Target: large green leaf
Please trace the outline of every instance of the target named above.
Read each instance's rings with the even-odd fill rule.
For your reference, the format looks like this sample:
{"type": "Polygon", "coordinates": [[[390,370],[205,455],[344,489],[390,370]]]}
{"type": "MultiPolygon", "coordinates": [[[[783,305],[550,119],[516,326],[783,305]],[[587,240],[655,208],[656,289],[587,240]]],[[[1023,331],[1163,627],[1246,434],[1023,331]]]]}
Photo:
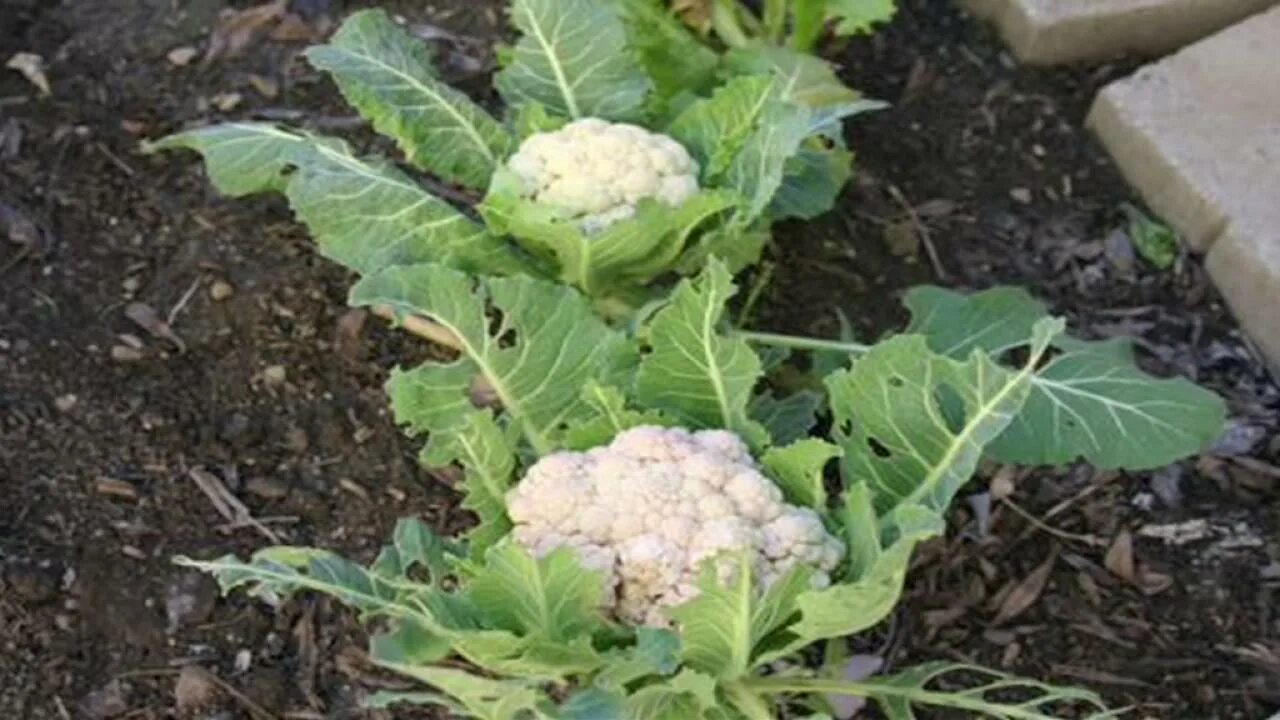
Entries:
{"type": "MultiPolygon", "coordinates": [[[[991,456],[1006,462],[1061,465],[1082,457],[1097,467],[1139,469],[1158,467],[1203,450],[1221,435],[1226,407],[1218,396],[1183,379],[1159,379],[1145,374],[1135,366],[1127,343],[1119,340],[1096,344],[1062,338],[1054,344],[1062,351],[1034,376],[1028,401],[1007,430],[988,448],[991,456]]],[[[909,292],[905,302],[914,316],[908,331],[925,335],[933,350],[959,359],[976,349],[998,356],[1025,343],[1033,324],[1046,315],[1044,307],[1021,289],[998,288],[967,296],[937,287],[922,287],[909,292]]]]}
{"type": "Polygon", "coordinates": [[[639,117],[652,83],[629,48],[624,24],[613,8],[598,0],[513,0],[510,17],[522,36],[514,48],[510,62],[496,77],[496,88],[510,105],[517,106],[529,102],[539,102],[554,112],[572,118],[594,117],[612,120],[631,120],[639,117]]]}
{"type": "Polygon", "coordinates": [[[789,651],[779,649],[769,642],[774,633],[786,628],[796,613],[796,600],[809,589],[811,571],[801,565],[777,580],[762,595],[757,589],[749,557],[740,556],[705,562],[698,580],[699,595],[672,609],[669,613],[678,626],[682,645],[682,657],[687,666],[725,680],[740,678],[759,665],[789,651]],[[718,576],[723,563],[734,563],[732,576],[726,584],[718,576]]]}
{"type": "Polygon", "coordinates": [[[1158,379],[1141,372],[1128,356],[1128,341],[1116,340],[1104,343],[1071,342],[1034,377],[1030,398],[1006,431],[989,448],[990,455],[1004,462],[1061,465],[1083,457],[1099,468],[1145,469],[1159,467],[1205,450],[1222,434],[1226,413],[1225,403],[1217,395],[1182,378],[1158,379]]]}
{"type": "Polygon", "coordinates": [[[572,549],[561,548],[541,558],[534,558],[530,553],[514,543],[507,543],[488,550],[483,566],[469,580],[465,593],[489,625],[522,636],[538,636],[554,641],[567,642],[591,634],[603,624],[601,612],[607,590],[603,573],[584,568],[572,549]]]}
{"type": "Polygon", "coordinates": [[[867,482],[881,516],[900,506],[922,505],[939,513],[946,511],[954,494],[971,477],[986,445],[1003,432],[1028,397],[1036,366],[1064,325],[1058,320],[1046,319],[1037,323],[1029,340],[1031,351],[1027,364],[1019,370],[1006,370],[977,350],[964,363],[932,353],[922,335],[903,335],[881,343],[853,363],[852,368],[832,374],[826,379],[833,415],[833,431],[844,451],[843,466],[846,482],[867,482]]]}
{"type": "Polygon", "coordinates": [[[762,375],[760,361],[744,340],[721,336],[719,326],[727,301],[736,290],[728,271],[714,260],[698,278],[683,280],[672,293],[668,303],[656,313],[645,329],[650,352],[644,356],[636,377],[635,397],[643,406],[664,411],[692,426],[729,429],[758,447],[768,441],[763,428],[748,416],[747,409],[752,389],[762,375]]]}
{"type": "MultiPolygon", "coordinates": [[[[389,305],[400,315],[419,313],[441,324],[458,339],[463,355],[452,364],[427,363],[413,373],[420,386],[431,387],[431,398],[460,397],[468,397],[471,377],[482,376],[508,416],[539,455],[554,451],[564,427],[585,411],[580,389],[604,370],[625,338],[606,327],[593,311],[590,302],[571,288],[522,276],[479,280],[439,265],[410,265],[390,268],[360,281],[352,290],[351,302],[356,305],[389,305]],[[495,325],[489,311],[501,315],[495,325]]],[[[449,416],[438,423],[439,418],[401,417],[399,421],[433,432],[455,432],[458,417],[449,416]]],[[[400,406],[422,407],[425,403],[396,403],[400,406]]],[[[390,388],[393,393],[406,385],[394,384],[390,388]]]]}
{"type": "Polygon", "coordinates": [[[191,148],[205,156],[211,178],[218,190],[235,195],[274,191],[285,192],[295,213],[310,229],[322,254],[360,273],[371,273],[387,266],[419,262],[442,263],[470,271],[502,274],[524,272],[530,265],[506,243],[426,191],[387,161],[357,158],[344,141],[292,132],[266,123],[237,123],[207,127],[177,134],[150,145],[148,149],[191,148]]]}
{"type": "Polygon", "coordinates": [[[594,234],[584,233],[575,218],[567,217],[559,209],[521,197],[522,185],[509,171],[501,170],[495,175],[494,183],[481,208],[487,222],[497,232],[512,235],[530,252],[553,261],[563,282],[573,285],[595,298],[631,285],[648,283],[656,276],[670,270],[685,250],[696,229],[737,202],[735,194],[723,191],[703,191],[688,199],[675,209],[653,200],[643,200],[637,206],[635,216],[618,222],[594,234]]]}
{"type": "Polygon", "coordinates": [[[380,9],[358,12],[347,19],[328,44],[310,48],[306,55],[313,65],[332,74],[345,97],[381,132],[395,139],[410,163],[450,180],[475,188],[485,187],[493,170],[512,147],[513,139],[501,125],[461,93],[435,78],[427,46],[396,24],[380,9]]]}

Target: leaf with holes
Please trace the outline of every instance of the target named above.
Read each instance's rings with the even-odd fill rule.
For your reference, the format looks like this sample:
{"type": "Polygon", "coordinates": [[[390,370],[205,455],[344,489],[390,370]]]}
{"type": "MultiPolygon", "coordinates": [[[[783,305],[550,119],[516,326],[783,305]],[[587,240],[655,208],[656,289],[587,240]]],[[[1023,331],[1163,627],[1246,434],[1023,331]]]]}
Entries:
{"type": "Polygon", "coordinates": [[[967,481],[975,469],[986,445],[1002,433],[1020,410],[1030,392],[1036,366],[1062,329],[1062,321],[1047,319],[1036,323],[1030,341],[1030,361],[1019,370],[1006,370],[977,350],[964,363],[933,353],[921,335],[903,335],[881,343],[853,363],[852,368],[834,373],[826,379],[833,415],[833,432],[844,452],[842,468],[848,483],[865,482],[870,488],[877,512],[883,517],[898,506],[922,505],[939,513],[946,511],[955,492],[967,481]]]}

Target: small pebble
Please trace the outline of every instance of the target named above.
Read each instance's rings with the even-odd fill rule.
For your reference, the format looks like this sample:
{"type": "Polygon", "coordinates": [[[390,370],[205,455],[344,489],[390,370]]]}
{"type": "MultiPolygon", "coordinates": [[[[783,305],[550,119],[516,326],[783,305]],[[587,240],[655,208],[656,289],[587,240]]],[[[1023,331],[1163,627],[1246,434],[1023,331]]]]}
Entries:
{"type": "Polygon", "coordinates": [[[57,410],[64,413],[71,411],[75,407],[78,402],[78,397],[74,394],[69,393],[61,396],[55,399],[54,404],[57,410]]]}
{"type": "Polygon", "coordinates": [[[264,381],[270,385],[278,385],[284,383],[287,377],[286,368],[282,365],[274,365],[266,368],[263,372],[262,376],[264,381]]]}
{"type": "Polygon", "coordinates": [[[124,345],[116,345],[111,348],[110,355],[112,359],[118,362],[136,362],[144,359],[144,353],[140,350],[136,348],[124,345]]]}
{"type": "Polygon", "coordinates": [[[1015,201],[1022,204],[1030,204],[1033,199],[1032,193],[1028,188],[1012,188],[1009,192],[1010,197],[1015,201]]]}
{"type": "Polygon", "coordinates": [[[183,46],[172,49],[167,55],[168,61],[175,66],[180,67],[186,66],[195,58],[198,53],[195,47],[183,46]]]}
{"type": "Polygon", "coordinates": [[[219,302],[229,299],[234,293],[234,287],[230,284],[221,280],[217,280],[210,286],[209,293],[212,300],[219,302]]]}

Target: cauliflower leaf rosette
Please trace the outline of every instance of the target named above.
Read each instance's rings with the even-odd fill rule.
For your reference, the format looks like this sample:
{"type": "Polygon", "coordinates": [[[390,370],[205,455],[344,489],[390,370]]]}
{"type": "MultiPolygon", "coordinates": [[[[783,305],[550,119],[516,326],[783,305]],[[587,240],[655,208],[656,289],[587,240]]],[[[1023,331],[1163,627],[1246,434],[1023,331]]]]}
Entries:
{"type": "Polygon", "coordinates": [[[509,17],[520,39],[503,53],[494,85],[505,107],[496,115],[441,79],[430,47],[379,10],[356,12],[328,42],[305,53],[312,66],[331,75],[347,100],[401,151],[399,160],[358,154],[346,140],[269,123],[235,122],[188,130],[151,144],[149,149],[190,148],[203,153],[214,186],[231,197],[279,191],[309,228],[321,253],[363,275],[403,263],[432,262],[479,274],[544,276],[572,285],[622,315],[659,292],[654,282],[673,273],[694,273],[713,255],[735,270],[756,262],[773,219],[814,216],[828,209],[849,176],[852,157],[843,146],[840,120],[875,106],[847,90],[823,96],[798,92],[812,84],[766,65],[738,66],[711,55],[678,20],[646,0],[512,0],[509,17]]]}
{"type": "Polygon", "coordinates": [[[436,319],[458,335],[464,350],[457,359],[395,372],[388,387],[397,420],[413,434],[427,434],[423,463],[462,467],[463,507],[475,514],[475,527],[459,537],[439,537],[418,519],[401,520],[389,545],[366,567],[324,550],[286,546],[263,549],[246,559],[179,560],[215,574],[225,590],[240,588],[276,604],[296,592],[324,592],[357,609],[375,628],[369,655],[375,663],[428,686],[422,692],[376,693],[367,702],[376,707],[416,702],[446,707],[454,716],[493,719],[752,720],[779,717],[848,717],[846,698],[863,698],[893,717],[912,717],[913,707],[949,708],[977,716],[1029,719],[1111,717],[1097,695],[955,663],[932,663],[855,681],[845,676],[848,638],[883,622],[899,600],[914,546],[944,532],[943,512],[977,466],[984,448],[1004,431],[1029,397],[1044,356],[1063,330],[1061,320],[1041,317],[1019,342],[1025,364],[1005,367],[979,348],[960,360],[933,352],[924,335],[904,334],[881,343],[827,375],[822,403],[773,397],[762,359],[722,321],[735,288],[724,265],[714,258],[696,278],[683,280],[633,334],[608,327],[580,292],[549,281],[519,276],[480,279],[434,263],[391,267],[362,279],[351,296],[356,305],[383,304],[436,319]],[[476,402],[471,383],[476,372],[486,379],[498,404],[476,402]],[[819,405],[830,432],[813,434],[819,405]]]}

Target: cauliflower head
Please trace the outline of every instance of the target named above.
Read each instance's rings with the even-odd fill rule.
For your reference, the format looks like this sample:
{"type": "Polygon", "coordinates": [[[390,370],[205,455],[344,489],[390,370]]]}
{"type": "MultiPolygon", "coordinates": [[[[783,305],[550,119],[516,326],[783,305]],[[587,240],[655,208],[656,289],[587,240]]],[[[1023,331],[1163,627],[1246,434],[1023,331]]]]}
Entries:
{"type": "MultiPolygon", "coordinates": [[[[799,563],[813,567],[815,587],[827,585],[846,548],[828,532],[814,510],[786,504],[778,487],[764,476],[741,439],[727,431],[640,426],[619,434],[610,444],[582,452],[562,452],[542,457],[507,495],[508,512],[514,524],[513,539],[538,557],[561,547],[572,548],[586,567],[606,571],[612,590],[612,612],[623,621],[662,627],[669,624],[664,610],[698,594],[696,582],[702,562],[726,552],[747,552],[756,579],[765,588],[799,563]]],[[[717,568],[727,582],[737,566],[725,562],[717,568]]]]}
{"type": "Polygon", "coordinates": [[[586,233],[594,233],[635,214],[637,203],[644,198],[652,198],[672,207],[678,206],[698,192],[698,167],[684,147],[669,137],[629,124],[587,118],[574,121],[556,131],[535,134],[526,139],[506,164],[523,184],[524,196],[571,213],[586,233]]]}

